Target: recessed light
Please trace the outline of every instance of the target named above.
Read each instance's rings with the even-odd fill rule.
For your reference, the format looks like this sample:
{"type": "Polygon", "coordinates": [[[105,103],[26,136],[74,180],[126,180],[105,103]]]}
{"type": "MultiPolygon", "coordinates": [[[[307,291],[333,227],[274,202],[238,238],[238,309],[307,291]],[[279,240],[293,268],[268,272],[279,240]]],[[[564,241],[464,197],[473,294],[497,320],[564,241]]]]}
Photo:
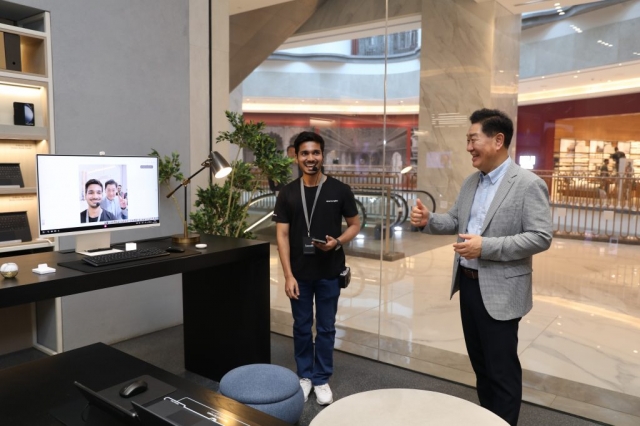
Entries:
{"type": "Polygon", "coordinates": [[[563,15],[566,13],[562,11],[558,13],[560,14],[558,15],[563,15]]]}
{"type": "Polygon", "coordinates": [[[504,73],[504,70],[499,70],[500,73],[504,73]]]}
{"type": "Polygon", "coordinates": [[[546,77],[544,76],[540,77],[543,79],[546,77]]]}
{"type": "Polygon", "coordinates": [[[558,6],[561,4],[559,3],[555,3],[554,6],[558,6]]]}
{"type": "Polygon", "coordinates": [[[574,75],[573,78],[578,78],[578,76],[576,75],[574,75]]]}
{"type": "Polygon", "coordinates": [[[577,69],[577,73],[580,73],[582,71],[578,70],[577,69]]]}

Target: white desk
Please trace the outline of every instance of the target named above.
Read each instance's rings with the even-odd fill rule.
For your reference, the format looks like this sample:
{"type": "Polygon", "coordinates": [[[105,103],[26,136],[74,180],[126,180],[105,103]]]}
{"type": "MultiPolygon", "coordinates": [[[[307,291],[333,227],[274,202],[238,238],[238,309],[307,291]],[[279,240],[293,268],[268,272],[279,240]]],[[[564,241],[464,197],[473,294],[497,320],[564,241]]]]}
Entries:
{"type": "Polygon", "coordinates": [[[455,397],[441,393],[411,389],[382,389],[355,394],[339,400],[325,408],[313,419],[310,426],[351,426],[355,425],[388,426],[393,425],[414,426],[424,426],[425,424],[458,426],[463,425],[486,426],[509,426],[504,420],[491,412],[471,402],[455,397]]]}

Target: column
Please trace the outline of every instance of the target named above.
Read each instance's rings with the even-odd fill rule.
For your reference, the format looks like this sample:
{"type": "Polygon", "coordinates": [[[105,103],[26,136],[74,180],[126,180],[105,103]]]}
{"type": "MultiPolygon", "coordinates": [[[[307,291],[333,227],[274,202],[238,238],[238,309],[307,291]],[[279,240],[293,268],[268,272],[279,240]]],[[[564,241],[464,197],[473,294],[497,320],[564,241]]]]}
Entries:
{"type": "MultiPolygon", "coordinates": [[[[464,179],[475,170],[472,166],[470,154],[466,150],[466,133],[470,124],[468,118],[472,112],[483,107],[504,110],[514,121],[514,129],[517,112],[517,89],[519,62],[519,47],[521,16],[512,14],[496,1],[452,0],[422,0],[422,42],[421,59],[418,167],[418,187],[431,193],[436,200],[438,213],[446,211],[453,205],[464,179]]],[[[515,145],[515,138],[511,141],[510,152],[513,156],[515,145]]]]}
{"type": "MultiPolygon", "coordinates": [[[[183,170],[186,175],[197,171],[210,152],[209,145],[210,135],[212,135],[213,149],[219,151],[229,162],[233,159],[229,154],[229,143],[215,144],[218,132],[229,128],[225,113],[229,106],[229,0],[189,0],[190,76],[190,160],[184,162],[183,170]],[[209,22],[211,26],[211,36],[209,39],[209,22]],[[211,101],[210,103],[209,88],[211,83],[211,101]],[[211,63],[211,80],[208,72],[211,63]]],[[[207,187],[209,183],[208,173],[204,171],[194,179],[189,187],[191,200],[189,204],[193,210],[198,186],[207,187]]]]}

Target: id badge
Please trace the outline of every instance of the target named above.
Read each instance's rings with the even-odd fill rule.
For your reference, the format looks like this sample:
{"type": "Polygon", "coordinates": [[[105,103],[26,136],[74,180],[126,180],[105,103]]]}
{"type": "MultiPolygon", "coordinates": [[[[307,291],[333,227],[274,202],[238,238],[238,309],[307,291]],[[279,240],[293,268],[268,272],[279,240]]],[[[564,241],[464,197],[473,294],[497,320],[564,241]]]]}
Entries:
{"type": "Polygon", "coordinates": [[[312,238],[310,237],[303,237],[303,254],[306,255],[315,255],[315,246],[313,245],[312,238]]]}

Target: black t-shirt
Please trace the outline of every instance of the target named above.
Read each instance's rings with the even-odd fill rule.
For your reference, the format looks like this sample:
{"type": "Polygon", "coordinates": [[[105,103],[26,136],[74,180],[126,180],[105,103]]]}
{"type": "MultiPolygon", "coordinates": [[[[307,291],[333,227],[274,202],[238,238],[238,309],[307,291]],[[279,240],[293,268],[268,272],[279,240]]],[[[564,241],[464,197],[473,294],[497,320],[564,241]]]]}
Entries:
{"type": "MultiPolygon", "coordinates": [[[[289,224],[290,261],[293,274],[296,279],[311,280],[336,278],[343,269],[345,262],[344,249],[332,250],[327,252],[317,249],[315,255],[303,255],[303,238],[307,236],[307,230],[300,189],[300,177],[283,187],[278,196],[272,220],[276,222],[289,224]]],[[[328,176],[322,186],[311,221],[310,236],[322,239],[327,235],[337,239],[342,233],[342,217],[349,218],[358,215],[355,199],[350,187],[334,178],[328,176]]],[[[317,187],[305,187],[305,196],[307,203],[307,210],[310,217],[317,187]]]]}

